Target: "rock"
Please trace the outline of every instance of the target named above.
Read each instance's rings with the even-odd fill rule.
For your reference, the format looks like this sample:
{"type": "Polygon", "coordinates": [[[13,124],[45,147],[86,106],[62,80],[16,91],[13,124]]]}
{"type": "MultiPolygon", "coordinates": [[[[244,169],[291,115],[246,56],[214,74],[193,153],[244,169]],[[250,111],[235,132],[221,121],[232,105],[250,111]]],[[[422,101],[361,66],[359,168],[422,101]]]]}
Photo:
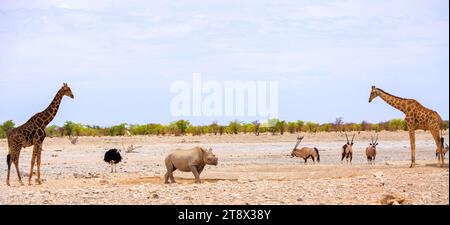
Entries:
{"type": "Polygon", "coordinates": [[[383,186],[385,185],[385,181],[383,177],[383,172],[379,171],[372,174],[376,177],[375,178],[379,180],[381,185],[383,186]]]}
{"type": "Polygon", "coordinates": [[[304,201],[302,198],[298,198],[297,201],[301,202],[304,201]]]}
{"type": "Polygon", "coordinates": [[[155,193],[152,195],[153,200],[154,199],[158,199],[159,197],[159,195],[155,193]]]}
{"type": "Polygon", "coordinates": [[[407,200],[404,198],[399,198],[392,196],[394,195],[386,194],[388,195],[384,195],[380,202],[383,205],[403,205],[407,203],[407,200]]]}
{"type": "Polygon", "coordinates": [[[85,179],[100,178],[100,174],[96,173],[89,173],[86,175],[77,173],[73,173],[73,176],[78,179],[85,179]]]}
{"type": "Polygon", "coordinates": [[[246,183],[250,182],[249,179],[245,178],[239,178],[238,181],[240,183],[246,183]]]}
{"type": "Polygon", "coordinates": [[[99,182],[100,184],[105,185],[109,183],[107,180],[103,179],[102,178],[99,182]]]}
{"type": "Polygon", "coordinates": [[[383,172],[379,171],[378,172],[374,172],[373,175],[376,177],[374,178],[381,179],[383,178],[383,172]]]}

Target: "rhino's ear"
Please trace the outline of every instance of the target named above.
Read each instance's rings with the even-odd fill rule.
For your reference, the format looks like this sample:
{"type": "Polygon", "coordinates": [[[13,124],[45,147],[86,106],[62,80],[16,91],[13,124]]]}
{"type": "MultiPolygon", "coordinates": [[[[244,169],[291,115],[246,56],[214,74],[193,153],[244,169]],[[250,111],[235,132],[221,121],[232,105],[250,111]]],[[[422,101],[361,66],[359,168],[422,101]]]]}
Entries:
{"type": "Polygon", "coordinates": [[[209,151],[212,152],[214,150],[211,148],[209,148],[209,151]]]}

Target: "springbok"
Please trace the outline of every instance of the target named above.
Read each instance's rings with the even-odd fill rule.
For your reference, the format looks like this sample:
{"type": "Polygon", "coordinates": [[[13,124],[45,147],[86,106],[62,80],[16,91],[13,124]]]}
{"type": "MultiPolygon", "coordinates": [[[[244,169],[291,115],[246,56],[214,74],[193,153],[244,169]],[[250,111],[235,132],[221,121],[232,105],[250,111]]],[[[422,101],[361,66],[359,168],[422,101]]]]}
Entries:
{"type": "Polygon", "coordinates": [[[353,136],[351,141],[350,143],[349,139],[346,132],[345,134],[347,141],[347,142],[342,148],[342,156],[341,161],[342,163],[345,157],[347,161],[347,164],[352,162],[352,153],[353,155],[352,149],[354,142],[355,133],[353,136]]]}
{"type": "Polygon", "coordinates": [[[366,154],[369,166],[371,164],[375,164],[376,152],[376,147],[378,144],[378,133],[375,142],[372,135],[371,137],[371,141],[370,146],[366,148],[366,154]]]}
{"type": "Polygon", "coordinates": [[[303,140],[304,136],[300,137],[297,137],[297,142],[293,150],[292,149],[291,157],[299,157],[304,159],[306,165],[307,161],[307,159],[311,157],[315,165],[316,159],[319,164],[320,160],[320,157],[318,149],[315,146],[314,148],[304,147],[300,149],[297,149],[298,146],[302,140],[303,140]]]}

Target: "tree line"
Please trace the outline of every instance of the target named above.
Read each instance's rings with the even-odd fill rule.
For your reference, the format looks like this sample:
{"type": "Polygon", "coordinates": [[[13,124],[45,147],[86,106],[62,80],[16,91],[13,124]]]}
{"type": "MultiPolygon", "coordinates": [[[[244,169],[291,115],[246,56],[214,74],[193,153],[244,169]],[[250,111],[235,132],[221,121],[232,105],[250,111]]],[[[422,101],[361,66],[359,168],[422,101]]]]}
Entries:
{"type": "MultiPolygon", "coordinates": [[[[358,123],[344,123],[342,117],[338,117],[334,122],[321,124],[313,122],[307,122],[300,120],[288,122],[277,119],[271,119],[264,123],[260,123],[259,121],[255,121],[248,123],[236,120],[232,121],[225,125],[221,124],[215,121],[208,125],[193,125],[187,120],[180,120],[172,122],[167,125],[152,123],[141,125],[124,123],[117,125],[107,127],[103,127],[95,125],[87,125],[70,121],[66,121],[63,126],[52,125],[47,127],[46,131],[48,136],[56,137],[67,136],[115,136],[138,135],[169,135],[174,136],[191,135],[196,136],[209,134],[218,135],[228,134],[251,133],[257,135],[264,133],[279,134],[290,133],[309,132],[313,133],[318,132],[340,132],[344,131],[348,132],[355,131],[387,131],[408,130],[407,125],[404,119],[392,119],[384,122],[372,123],[365,121],[358,123]]],[[[16,126],[12,120],[8,120],[0,125],[0,138],[6,138],[6,133],[16,126]]],[[[449,126],[449,121],[444,121],[441,128],[447,130],[449,126]]]]}

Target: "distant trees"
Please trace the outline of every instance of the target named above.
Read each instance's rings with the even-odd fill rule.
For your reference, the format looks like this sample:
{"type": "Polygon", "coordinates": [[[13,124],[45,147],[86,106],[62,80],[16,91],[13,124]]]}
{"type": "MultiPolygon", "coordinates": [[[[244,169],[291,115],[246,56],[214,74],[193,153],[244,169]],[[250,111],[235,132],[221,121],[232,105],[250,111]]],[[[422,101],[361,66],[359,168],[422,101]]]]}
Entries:
{"type": "MultiPolygon", "coordinates": [[[[208,125],[203,125],[197,126],[193,125],[187,120],[182,120],[174,121],[166,125],[152,123],[140,125],[128,124],[124,123],[107,127],[102,127],[95,125],[86,125],[70,121],[66,121],[62,127],[55,125],[48,126],[46,130],[47,134],[52,137],[71,136],[122,136],[128,133],[134,135],[172,135],[176,136],[189,135],[197,136],[207,134],[222,135],[226,134],[235,135],[241,133],[247,134],[250,133],[257,136],[261,133],[269,133],[273,135],[279,134],[282,135],[286,132],[292,133],[305,132],[328,132],[351,131],[387,131],[408,130],[407,123],[402,119],[392,119],[384,122],[372,123],[365,121],[358,123],[344,123],[343,118],[339,117],[332,123],[325,123],[321,124],[309,121],[305,122],[301,120],[288,122],[274,118],[262,124],[258,121],[254,121],[250,123],[246,123],[236,120],[229,122],[228,125],[220,125],[216,120],[208,125]]],[[[11,119],[0,124],[0,138],[6,138],[6,133],[16,126],[11,119]]],[[[442,129],[449,129],[449,121],[443,121],[442,129]]]]}
{"type": "Polygon", "coordinates": [[[297,132],[296,125],[296,123],[294,122],[288,122],[287,127],[289,133],[293,134],[293,133],[297,132]]]}
{"type": "Polygon", "coordinates": [[[215,121],[210,125],[210,129],[213,134],[214,132],[214,135],[217,135],[218,134],[220,130],[220,126],[217,121],[215,121]]]}
{"type": "Polygon", "coordinates": [[[0,138],[6,138],[6,136],[7,132],[8,132],[15,127],[15,125],[13,121],[12,120],[8,120],[6,121],[2,124],[0,126],[0,138]]]}
{"type": "Polygon", "coordinates": [[[252,123],[254,127],[254,134],[257,136],[259,136],[260,132],[260,125],[261,125],[258,120],[254,121],[252,123]]]}
{"type": "Polygon", "coordinates": [[[305,123],[303,123],[305,122],[301,120],[297,120],[296,125],[297,125],[296,132],[301,132],[305,123]]]}
{"type": "Polygon", "coordinates": [[[227,133],[231,134],[235,134],[235,135],[239,133],[240,131],[241,126],[241,122],[240,122],[237,120],[230,122],[228,126],[228,131],[227,133]]]}
{"type": "Polygon", "coordinates": [[[441,126],[441,129],[448,130],[449,128],[449,121],[448,120],[444,120],[441,126]]]}
{"type": "Polygon", "coordinates": [[[334,124],[335,130],[336,132],[341,131],[342,131],[343,123],[343,117],[337,117],[335,120],[334,124]]]}
{"type": "Polygon", "coordinates": [[[286,130],[287,124],[284,120],[282,121],[278,121],[276,124],[276,131],[280,133],[282,136],[286,130]]]}
{"type": "Polygon", "coordinates": [[[269,119],[267,123],[263,125],[268,129],[268,130],[273,136],[276,133],[277,125],[279,122],[279,120],[275,118],[273,119],[269,119]]]}
{"type": "Polygon", "coordinates": [[[319,124],[317,123],[311,122],[307,122],[305,125],[305,127],[306,131],[311,132],[316,132],[318,127],[319,127],[319,124]]]}
{"type": "Polygon", "coordinates": [[[112,126],[109,128],[109,136],[124,136],[126,132],[126,125],[128,124],[123,123],[118,125],[112,126]]]}
{"type": "Polygon", "coordinates": [[[393,119],[389,121],[387,123],[388,130],[392,131],[403,130],[408,130],[407,124],[405,120],[401,119],[393,119]]]}
{"type": "Polygon", "coordinates": [[[318,128],[320,132],[331,132],[332,130],[332,123],[327,123],[320,125],[319,128],[318,128]]]}

